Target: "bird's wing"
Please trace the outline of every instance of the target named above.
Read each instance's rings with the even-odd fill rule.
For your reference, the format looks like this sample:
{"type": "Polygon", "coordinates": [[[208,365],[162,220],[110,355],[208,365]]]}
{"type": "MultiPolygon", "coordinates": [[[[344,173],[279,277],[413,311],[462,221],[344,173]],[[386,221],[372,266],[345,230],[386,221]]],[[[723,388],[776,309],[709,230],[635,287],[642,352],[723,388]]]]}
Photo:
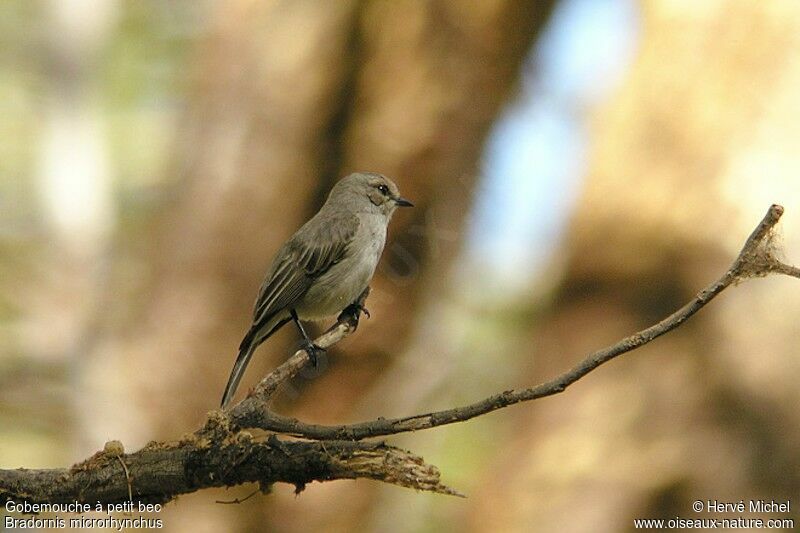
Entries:
{"type": "Polygon", "coordinates": [[[306,292],[314,280],[343,258],[358,229],[359,218],[351,213],[343,216],[329,217],[310,221],[304,226],[285,244],[278,257],[282,257],[272,268],[268,277],[262,286],[255,305],[253,329],[265,324],[277,313],[289,306],[306,292]]]}
{"type": "Polygon", "coordinates": [[[292,237],[277,254],[278,259],[272,266],[256,300],[253,324],[242,341],[238,355],[224,392],[221,405],[224,409],[232,398],[256,347],[290,319],[285,317],[274,324],[275,315],[293,304],[309,289],[314,280],[343,258],[358,229],[359,219],[354,215],[332,215],[321,211],[292,237]]]}

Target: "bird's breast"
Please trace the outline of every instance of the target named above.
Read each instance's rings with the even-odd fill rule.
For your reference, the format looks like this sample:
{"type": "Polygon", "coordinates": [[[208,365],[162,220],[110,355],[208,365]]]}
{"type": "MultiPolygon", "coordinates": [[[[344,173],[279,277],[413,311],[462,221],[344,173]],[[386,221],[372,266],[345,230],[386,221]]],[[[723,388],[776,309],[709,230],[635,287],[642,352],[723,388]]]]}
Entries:
{"type": "Polygon", "coordinates": [[[358,231],[348,248],[344,258],[335,264],[316,280],[297,307],[297,311],[300,317],[306,320],[317,320],[336,315],[353,302],[369,284],[373,276],[385,244],[386,224],[380,220],[362,220],[358,231]]]}

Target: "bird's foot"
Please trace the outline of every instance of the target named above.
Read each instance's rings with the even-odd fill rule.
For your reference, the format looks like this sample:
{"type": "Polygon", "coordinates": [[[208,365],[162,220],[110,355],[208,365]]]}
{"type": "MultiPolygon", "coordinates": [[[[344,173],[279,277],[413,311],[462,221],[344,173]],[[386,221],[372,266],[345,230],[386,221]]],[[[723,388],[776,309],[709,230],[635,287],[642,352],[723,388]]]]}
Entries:
{"type": "Polygon", "coordinates": [[[367,319],[371,318],[371,315],[369,311],[364,305],[357,302],[357,303],[352,304],[353,309],[354,307],[354,312],[361,313],[365,315],[367,319]]]}
{"type": "Polygon", "coordinates": [[[357,325],[361,312],[369,319],[371,315],[369,311],[363,304],[357,302],[352,304],[351,304],[344,309],[338,317],[339,321],[348,320],[354,321],[357,325]]]}
{"type": "Polygon", "coordinates": [[[304,344],[304,349],[308,355],[312,366],[316,368],[318,365],[318,357],[326,355],[326,350],[323,348],[313,343],[309,342],[304,344]]]}

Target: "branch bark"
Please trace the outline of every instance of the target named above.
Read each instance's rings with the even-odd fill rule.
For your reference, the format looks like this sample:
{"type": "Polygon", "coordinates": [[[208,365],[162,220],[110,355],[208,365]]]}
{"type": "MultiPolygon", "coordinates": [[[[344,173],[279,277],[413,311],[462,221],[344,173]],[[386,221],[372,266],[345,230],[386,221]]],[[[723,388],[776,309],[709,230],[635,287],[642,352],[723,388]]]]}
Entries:
{"type": "Polygon", "coordinates": [[[258,482],[262,492],[268,492],[272,483],[281,482],[294,484],[299,493],[308,482],[341,479],[369,478],[415,489],[454,495],[459,493],[441,484],[439,471],[414,454],[385,444],[344,441],[313,442],[280,440],[274,434],[266,439],[259,439],[244,431],[232,432],[227,419],[218,411],[213,411],[201,430],[179,441],[165,443],[153,442],[135,453],[125,454],[118,440],[107,443],[105,449],[68,469],[24,469],[0,471],[0,500],[32,503],[121,503],[130,500],[152,503],[164,503],[178,496],[205,488],[233,486],[248,482],[258,482]]]}
{"type": "MultiPolygon", "coordinates": [[[[113,441],[102,451],[69,469],[28,470],[0,470],[0,498],[33,503],[58,503],[85,502],[118,503],[132,499],[144,502],[166,502],[180,495],[211,487],[232,486],[247,482],[258,482],[263,493],[275,482],[293,483],[299,492],[307,482],[340,479],[368,478],[415,489],[454,495],[459,493],[441,483],[439,471],[412,453],[381,443],[362,442],[363,439],[425,429],[467,420],[518,403],[557,394],[608,361],[642,346],[678,327],[728,287],[748,278],[777,273],[800,278],[800,270],[778,260],[779,251],[774,239],[774,228],[783,213],[782,206],[773,205],[748,239],[732,265],[719,279],[702,290],[686,305],[662,321],[589,355],[575,366],[552,380],[530,388],[503,392],[466,406],[396,419],[380,419],[356,424],[327,426],[309,424],[271,412],[268,404],[277,389],[310,362],[308,354],[302,349],[263,379],[248,397],[225,412],[213,410],[202,428],[180,441],[150,444],[136,453],[125,454],[120,443],[113,441]],[[245,428],[256,428],[271,431],[266,438],[255,438],[245,428]],[[280,440],[275,433],[308,439],[312,441],[280,440]]],[[[368,289],[354,305],[344,311],[335,325],[314,342],[326,349],[355,332],[368,289]]]]}

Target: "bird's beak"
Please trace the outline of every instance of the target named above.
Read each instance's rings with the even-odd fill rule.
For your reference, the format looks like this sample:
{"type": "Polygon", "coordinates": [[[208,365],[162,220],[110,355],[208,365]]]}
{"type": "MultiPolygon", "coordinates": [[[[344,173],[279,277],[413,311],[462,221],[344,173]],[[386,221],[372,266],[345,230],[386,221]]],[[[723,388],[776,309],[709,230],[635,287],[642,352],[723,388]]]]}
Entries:
{"type": "Polygon", "coordinates": [[[396,197],[395,200],[396,204],[401,207],[413,207],[414,205],[413,203],[406,199],[401,197],[396,197]]]}

